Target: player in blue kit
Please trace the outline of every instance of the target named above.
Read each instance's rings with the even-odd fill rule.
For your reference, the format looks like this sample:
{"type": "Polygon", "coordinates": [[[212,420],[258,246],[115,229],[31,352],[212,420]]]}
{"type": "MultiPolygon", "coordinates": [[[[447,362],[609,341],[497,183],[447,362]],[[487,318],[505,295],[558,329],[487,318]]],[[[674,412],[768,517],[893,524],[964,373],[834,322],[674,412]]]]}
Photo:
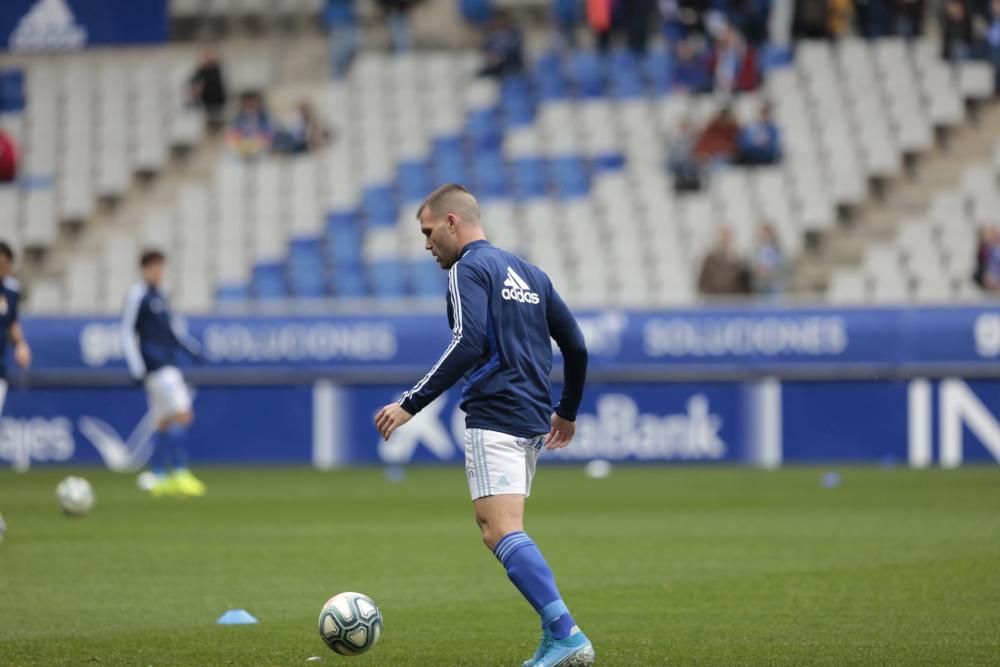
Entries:
{"type": "Polygon", "coordinates": [[[152,465],[157,481],[150,491],[152,495],[203,496],[206,492],[205,485],[191,473],[187,466],[188,458],[185,444],[193,416],[191,394],[176,363],[181,354],[186,353],[199,360],[201,355],[200,344],[178,326],[170,311],[168,303],[160,289],[166,258],[159,251],[148,251],[139,259],[143,280],[131,288],[127,295],[121,330],[123,348],[130,374],[135,381],[143,383],[157,429],[152,465]]]}
{"type": "Polygon", "coordinates": [[[462,408],[467,412],[465,442],[466,471],[476,517],[484,542],[506,569],[508,577],[541,617],[542,640],[534,656],[524,666],[592,665],[596,657],[590,640],[578,628],[561,597],[552,572],[535,543],[523,530],[524,508],[541,448],[558,449],[569,444],[575,433],[575,422],[586,378],[587,350],[578,324],[544,272],[528,262],[487,242],[481,225],[478,201],[465,188],[454,184],[442,186],[427,197],[417,214],[427,249],[449,274],[447,312],[453,335],[450,345],[428,374],[397,402],[383,407],[375,417],[376,428],[384,439],[464,376],[462,408]],[[564,389],[553,411],[549,377],[552,366],[551,339],[555,340],[564,356],[564,389]]]}
{"type": "Polygon", "coordinates": [[[14,260],[14,254],[8,243],[0,242],[0,414],[2,412],[8,389],[6,358],[7,346],[12,343],[14,347],[14,361],[20,368],[25,369],[31,364],[31,350],[27,343],[19,321],[20,283],[10,275],[14,260]]]}

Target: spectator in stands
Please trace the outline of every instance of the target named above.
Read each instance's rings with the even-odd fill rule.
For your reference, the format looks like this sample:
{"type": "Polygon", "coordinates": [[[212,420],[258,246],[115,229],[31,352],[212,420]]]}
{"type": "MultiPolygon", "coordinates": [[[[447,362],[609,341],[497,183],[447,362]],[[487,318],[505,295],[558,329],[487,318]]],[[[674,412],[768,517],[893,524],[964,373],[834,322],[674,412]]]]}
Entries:
{"type": "Polygon", "coordinates": [[[776,164],[781,158],[781,144],[780,131],[772,117],[770,105],[765,103],[760,108],[758,119],[742,128],[740,132],[738,143],[738,161],[742,164],[751,166],[768,165],[776,164]]]}
{"type": "Polygon", "coordinates": [[[224,73],[216,51],[210,47],[204,50],[199,65],[188,82],[188,94],[189,102],[204,109],[210,125],[216,127],[222,123],[225,109],[228,99],[224,73]]]}
{"type": "Polygon", "coordinates": [[[675,192],[687,192],[700,190],[702,184],[701,169],[695,156],[695,145],[697,138],[697,130],[690,119],[685,118],[681,122],[676,133],[669,143],[667,149],[668,169],[672,176],[675,192]]]}
{"type": "Polygon", "coordinates": [[[638,55],[646,54],[650,30],[656,8],[656,0],[629,0],[618,4],[620,16],[619,20],[626,35],[628,47],[632,52],[638,55]]]}
{"type": "Polygon", "coordinates": [[[664,20],[664,30],[669,42],[675,42],[693,35],[702,36],[706,35],[705,18],[713,0],[660,0],[660,12],[664,20]]]}
{"type": "Polygon", "coordinates": [[[678,42],[675,48],[675,55],[673,69],[673,90],[695,93],[710,92],[712,85],[707,56],[698,48],[698,41],[692,37],[685,37],[678,42]]]}
{"type": "Polygon", "coordinates": [[[991,11],[984,40],[988,57],[994,68],[995,76],[995,93],[1000,96],[1000,0],[993,0],[991,4],[991,11]]]}
{"type": "Polygon", "coordinates": [[[6,133],[4,129],[0,128],[0,183],[9,183],[14,181],[17,177],[18,163],[18,155],[16,146],[11,136],[6,133]]]}
{"type": "Polygon", "coordinates": [[[753,284],[754,292],[759,295],[775,295],[784,292],[786,273],[786,265],[781,248],[772,224],[765,223],[758,229],[758,237],[754,255],[753,270],[753,284]]]}
{"type": "Polygon", "coordinates": [[[858,30],[863,36],[869,39],[873,39],[890,36],[893,30],[892,5],[896,0],[855,0],[855,13],[858,30]]]}
{"type": "Polygon", "coordinates": [[[253,92],[248,92],[241,95],[240,107],[231,125],[227,138],[230,148],[240,156],[246,158],[255,158],[270,148],[272,136],[272,127],[271,120],[261,93],[253,92]]]}
{"type": "Polygon", "coordinates": [[[973,41],[974,37],[972,17],[964,0],[946,0],[941,20],[942,52],[942,58],[954,63],[969,58],[972,54],[973,41]]]}
{"type": "Polygon", "coordinates": [[[594,33],[599,51],[606,52],[609,48],[611,43],[612,31],[615,26],[615,17],[614,12],[615,4],[614,0],[586,0],[586,16],[588,24],[594,33]]]}
{"type": "Polygon", "coordinates": [[[731,163],[737,154],[737,148],[740,129],[729,107],[723,107],[702,131],[695,144],[695,155],[700,165],[710,169],[731,163]]]}
{"type": "Polygon", "coordinates": [[[341,79],[345,78],[349,72],[352,63],[361,46],[361,35],[357,22],[354,0],[326,0],[326,5],[324,17],[328,31],[331,63],[331,67],[334,78],[341,79]]]}
{"type": "Polygon", "coordinates": [[[758,47],[766,41],[768,36],[768,21],[771,4],[771,0],[729,0],[725,8],[725,13],[729,24],[735,27],[744,37],[749,44],[758,47]]]}
{"type": "Polygon", "coordinates": [[[330,132],[318,119],[312,106],[308,102],[302,101],[297,107],[292,117],[275,132],[272,144],[272,150],[277,153],[290,154],[297,154],[310,152],[319,149],[330,141],[330,132]]]}
{"type": "Polygon", "coordinates": [[[488,29],[483,49],[484,64],[479,71],[479,76],[500,77],[521,73],[524,69],[523,40],[521,31],[511,16],[505,12],[497,12],[494,16],[488,29]]]}
{"type": "Polygon", "coordinates": [[[793,34],[798,39],[824,39],[831,37],[831,22],[833,18],[833,8],[831,0],[796,0],[794,5],[793,34]]]}
{"type": "Polygon", "coordinates": [[[827,24],[828,34],[831,38],[838,39],[847,36],[851,28],[854,15],[854,0],[829,0],[828,19],[827,24]]]}
{"type": "Polygon", "coordinates": [[[1000,229],[995,223],[981,227],[979,245],[977,249],[976,268],[973,278],[976,283],[986,291],[995,292],[1000,292],[1000,229]]]}
{"type": "Polygon", "coordinates": [[[755,90],[760,84],[760,73],[755,49],[746,42],[736,29],[727,25],[721,28],[709,65],[713,78],[715,91],[725,93],[748,92],[755,90]]]}
{"type": "Polygon", "coordinates": [[[894,0],[895,16],[895,33],[900,36],[909,39],[921,36],[923,32],[923,19],[926,12],[925,0],[894,0]]]}
{"type": "Polygon", "coordinates": [[[723,225],[719,230],[718,240],[715,248],[708,253],[702,263],[698,281],[699,292],[703,295],[711,296],[734,295],[745,295],[750,293],[750,273],[744,261],[738,256],[733,247],[731,228],[723,225]]]}
{"type": "Polygon", "coordinates": [[[413,48],[413,37],[409,17],[410,11],[420,0],[378,0],[379,6],[386,20],[389,31],[392,50],[398,53],[408,51],[413,48]]]}

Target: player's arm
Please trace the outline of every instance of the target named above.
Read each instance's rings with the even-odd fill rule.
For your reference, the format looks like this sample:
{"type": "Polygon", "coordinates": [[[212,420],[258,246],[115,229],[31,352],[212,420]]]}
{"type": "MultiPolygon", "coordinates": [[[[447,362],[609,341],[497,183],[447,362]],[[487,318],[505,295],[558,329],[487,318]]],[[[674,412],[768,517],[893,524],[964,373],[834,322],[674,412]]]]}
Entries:
{"type": "Polygon", "coordinates": [[[404,394],[399,403],[387,405],[376,415],[375,424],[380,434],[387,440],[392,432],[429,404],[454,384],[481,359],[487,335],[487,314],[489,306],[489,296],[486,281],[471,267],[458,263],[449,271],[449,292],[454,320],[451,342],[437,362],[419,383],[404,394]]]}
{"type": "Polygon", "coordinates": [[[562,394],[552,417],[552,428],[546,440],[546,446],[551,449],[561,448],[569,444],[575,434],[575,421],[582,398],[587,373],[588,355],[584,336],[570,310],[558,293],[550,285],[550,291],[547,301],[547,320],[551,336],[556,342],[563,356],[564,362],[564,378],[562,394]]]}
{"type": "Polygon", "coordinates": [[[31,362],[31,350],[24,335],[22,327],[19,321],[16,319],[8,326],[9,338],[14,346],[14,358],[19,367],[25,369],[29,367],[31,362]]]}
{"type": "Polygon", "coordinates": [[[203,351],[201,343],[193,336],[188,331],[183,321],[175,317],[171,317],[170,322],[171,331],[177,345],[184,349],[192,358],[199,361],[203,359],[203,351]]]}
{"type": "Polygon", "coordinates": [[[9,301],[8,306],[11,310],[11,322],[8,328],[8,333],[9,339],[14,346],[14,358],[19,367],[26,370],[30,365],[31,361],[31,349],[27,342],[21,325],[19,319],[19,303],[20,295],[16,292],[14,298],[9,301]]]}
{"type": "Polygon", "coordinates": [[[140,381],[146,376],[146,368],[140,350],[139,340],[136,327],[139,311],[145,292],[141,286],[136,286],[128,293],[121,323],[120,332],[122,348],[128,367],[130,375],[135,381],[140,381]]]}

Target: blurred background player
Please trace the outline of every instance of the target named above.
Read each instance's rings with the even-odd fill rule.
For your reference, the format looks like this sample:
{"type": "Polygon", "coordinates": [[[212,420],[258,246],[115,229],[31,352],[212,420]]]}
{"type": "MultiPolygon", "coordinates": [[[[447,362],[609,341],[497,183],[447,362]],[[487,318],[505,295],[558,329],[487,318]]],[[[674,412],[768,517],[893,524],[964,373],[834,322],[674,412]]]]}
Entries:
{"type": "Polygon", "coordinates": [[[588,359],[584,338],[570,310],[541,269],[487,242],[480,220],[480,207],[475,197],[460,185],[448,184],[431,193],[416,213],[426,245],[441,267],[449,271],[448,315],[453,331],[453,341],[429,373],[397,402],[386,406],[376,416],[376,427],[385,439],[464,376],[462,409],[466,412],[465,459],[469,486],[483,541],[503,565],[511,581],[541,617],[542,641],[527,666],[590,665],[595,660],[592,642],[580,631],[562,598],[549,565],[523,526],[524,507],[542,445],[552,450],[567,446],[575,435],[575,421],[583,393],[588,359]],[[553,338],[564,356],[564,384],[561,398],[553,412],[550,382],[553,338]]]}
{"type": "Polygon", "coordinates": [[[0,242],[0,414],[2,411],[8,388],[6,368],[6,350],[8,343],[14,344],[14,360],[20,368],[25,369],[31,364],[31,350],[25,339],[18,317],[20,294],[20,283],[10,275],[14,259],[14,254],[10,246],[4,242],[0,242]]]}
{"type": "Polygon", "coordinates": [[[206,491],[205,485],[190,472],[185,444],[193,416],[191,395],[176,364],[181,353],[185,352],[197,359],[201,358],[200,344],[186,333],[172,317],[166,298],[160,290],[165,266],[165,256],[160,251],[147,251],[140,258],[142,281],[132,287],[127,295],[121,330],[124,351],[132,379],[144,384],[150,409],[158,427],[151,466],[157,479],[150,491],[155,496],[173,495],[202,496],[206,491]]]}

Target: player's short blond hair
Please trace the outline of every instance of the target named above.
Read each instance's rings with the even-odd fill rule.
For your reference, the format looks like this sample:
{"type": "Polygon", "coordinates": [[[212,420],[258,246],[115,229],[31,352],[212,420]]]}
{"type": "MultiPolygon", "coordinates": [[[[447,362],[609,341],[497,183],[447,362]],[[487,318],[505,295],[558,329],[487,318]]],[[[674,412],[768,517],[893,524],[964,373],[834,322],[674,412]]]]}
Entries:
{"type": "Polygon", "coordinates": [[[416,217],[419,221],[425,211],[429,211],[436,217],[452,212],[458,214],[464,222],[474,223],[479,221],[480,215],[480,207],[474,195],[465,187],[456,183],[450,183],[439,187],[429,194],[421,204],[417,211],[416,217]]]}

